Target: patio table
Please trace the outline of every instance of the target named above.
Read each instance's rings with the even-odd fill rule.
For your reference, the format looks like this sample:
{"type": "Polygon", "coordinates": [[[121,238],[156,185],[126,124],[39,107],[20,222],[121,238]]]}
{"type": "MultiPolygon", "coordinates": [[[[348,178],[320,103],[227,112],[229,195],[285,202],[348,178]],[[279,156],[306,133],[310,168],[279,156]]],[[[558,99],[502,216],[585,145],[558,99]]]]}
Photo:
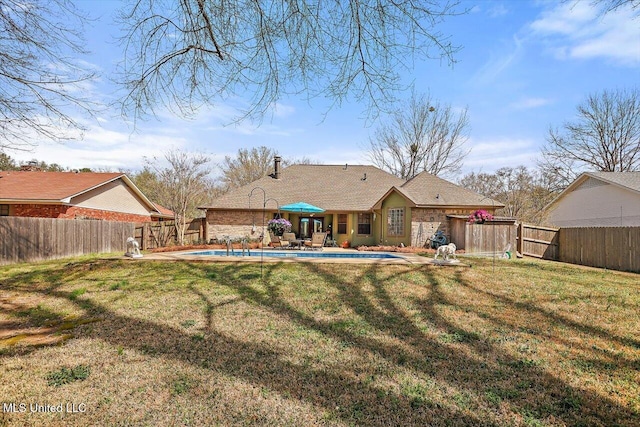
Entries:
{"type": "Polygon", "coordinates": [[[299,249],[304,249],[304,244],[305,240],[303,239],[297,239],[290,241],[290,243],[291,246],[295,246],[299,249]]]}

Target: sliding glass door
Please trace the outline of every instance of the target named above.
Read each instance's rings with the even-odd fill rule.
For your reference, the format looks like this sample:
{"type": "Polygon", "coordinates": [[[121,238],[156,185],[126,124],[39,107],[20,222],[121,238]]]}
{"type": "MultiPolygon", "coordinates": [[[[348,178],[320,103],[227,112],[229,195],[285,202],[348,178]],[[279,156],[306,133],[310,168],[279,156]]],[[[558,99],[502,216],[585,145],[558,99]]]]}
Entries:
{"type": "Polygon", "coordinates": [[[314,232],[320,232],[324,231],[324,217],[301,217],[299,223],[299,238],[305,239],[306,238],[310,238],[314,232]]]}

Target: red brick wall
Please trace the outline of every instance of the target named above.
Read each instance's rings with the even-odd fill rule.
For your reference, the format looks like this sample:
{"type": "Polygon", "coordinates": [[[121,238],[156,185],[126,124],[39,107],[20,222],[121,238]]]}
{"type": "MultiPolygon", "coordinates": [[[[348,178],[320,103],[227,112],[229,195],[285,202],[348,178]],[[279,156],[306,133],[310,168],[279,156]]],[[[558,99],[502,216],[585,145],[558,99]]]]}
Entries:
{"type": "Polygon", "coordinates": [[[113,221],[132,222],[146,222],[151,221],[151,217],[149,216],[102,210],[62,205],[17,204],[19,205],[13,205],[11,211],[13,216],[69,219],[96,219],[113,221]]]}

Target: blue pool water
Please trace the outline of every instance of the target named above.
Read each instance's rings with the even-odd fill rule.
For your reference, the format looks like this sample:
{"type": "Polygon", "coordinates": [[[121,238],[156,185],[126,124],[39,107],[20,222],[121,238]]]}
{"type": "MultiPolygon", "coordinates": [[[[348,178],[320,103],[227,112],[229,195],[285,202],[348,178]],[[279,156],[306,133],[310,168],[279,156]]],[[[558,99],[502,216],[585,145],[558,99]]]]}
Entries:
{"type": "MultiPolygon", "coordinates": [[[[322,252],[302,251],[295,251],[279,252],[267,250],[262,253],[260,250],[254,250],[248,255],[245,251],[245,256],[260,257],[262,255],[266,257],[299,258],[329,258],[334,259],[338,258],[355,259],[401,259],[402,257],[386,253],[363,252],[351,253],[322,252]]],[[[227,256],[226,250],[208,250],[206,251],[191,252],[184,255],[201,256],[227,256]]],[[[242,256],[242,250],[235,250],[233,256],[242,256]]]]}

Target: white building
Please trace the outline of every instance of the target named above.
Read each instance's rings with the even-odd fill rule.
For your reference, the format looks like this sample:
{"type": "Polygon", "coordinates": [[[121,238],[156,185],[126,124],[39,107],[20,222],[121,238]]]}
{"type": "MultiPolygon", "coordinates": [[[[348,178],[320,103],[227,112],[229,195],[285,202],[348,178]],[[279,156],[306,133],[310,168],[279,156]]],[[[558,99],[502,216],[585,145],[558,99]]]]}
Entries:
{"type": "Polygon", "coordinates": [[[559,227],[624,226],[640,226],[640,172],[588,172],[582,174],[553,201],[546,208],[549,222],[553,225],[559,227]]]}

